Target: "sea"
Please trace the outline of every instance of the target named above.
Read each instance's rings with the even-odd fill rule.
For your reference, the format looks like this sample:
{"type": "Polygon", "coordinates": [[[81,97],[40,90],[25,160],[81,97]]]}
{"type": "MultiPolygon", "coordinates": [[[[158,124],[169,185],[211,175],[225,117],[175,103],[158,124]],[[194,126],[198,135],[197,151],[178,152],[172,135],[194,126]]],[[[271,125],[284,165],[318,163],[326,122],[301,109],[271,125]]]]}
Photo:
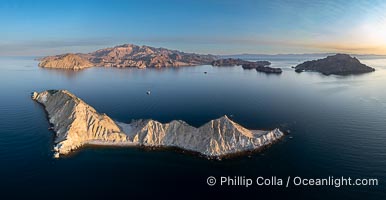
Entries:
{"type": "Polygon", "coordinates": [[[57,70],[40,68],[34,57],[0,57],[0,199],[210,199],[239,199],[243,198],[270,199],[386,199],[386,57],[359,57],[361,62],[375,68],[375,72],[360,75],[340,76],[327,76],[314,72],[296,73],[292,67],[304,61],[316,58],[305,55],[287,56],[260,57],[255,60],[269,59],[273,67],[281,67],[284,71],[281,75],[260,73],[254,70],[243,70],[241,66],[229,67],[213,67],[209,65],[159,69],[111,68],[95,67],[79,71],[57,70]],[[236,157],[219,160],[209,160],[203,157],[170,149],[149,149],[129,147],[85,147],[69,155],[57,159],[53,157],[54,134],[51,130],[43,107],[31,99],[31,92],[48,89],[67,89],[101,112],[120,122],[129,122],[134,119],[152,119],[164,122],[179,119],[198,127],[211,120],[226,115],[248,129],[272,129],[278,127],[290,132],[282,140],[261,151],[236,157]],[[310,180],[327,179],[333,180],[349,178],[369,183],[370,179],[378,181],[372,185],[347,185],[341,184],[310,185],[310,180]],[[250,180],[254,182],[247,187],[242,180],[250,180]],[[295,184],[295,180],[307,180],[301,184],[295,184]],[[216,179],[215,183],[209,181],[208,177],[216,179]],[[278,180],[284,181],[281,186],[278,180]]]}

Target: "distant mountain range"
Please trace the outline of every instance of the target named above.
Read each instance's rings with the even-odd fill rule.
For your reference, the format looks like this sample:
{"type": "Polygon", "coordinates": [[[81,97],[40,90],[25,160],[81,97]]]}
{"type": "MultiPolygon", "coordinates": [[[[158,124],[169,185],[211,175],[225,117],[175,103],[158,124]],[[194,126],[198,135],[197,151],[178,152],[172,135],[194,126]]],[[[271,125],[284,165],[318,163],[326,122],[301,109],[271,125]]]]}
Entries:
{"type": "MultiPolygon", "coordinates": [[[[248,60],[251,59],[258,59],[277,58],[295,58],[293,59],[300,58],[320,58],[335,55],[338,53],[313,53],[293,54],[252,54],[246,53],[244,54],[239,54],[223,55],[219,55],[219,57],[224,58],[236,58],[248,60]]],[[[366,58],[373,57],[377,57],[386,58],[386,55],[366,54],[350,54],[351,56],[360,58],[363,57],[368,57],[366,58]]]]}
{"type": "Polygon", "coordinates": [[[158,48],[147,46],[141,46],[130,44],[125,44],[123,45],[102,49],[89,53],[76,53],[78,54],[71,53],[45,57],[40,59],[39,66],[47,68],[60,68],[78,70],[89,67],[97,66],[108,67],[130,67],[143,68],[152,67],[156,68],[169,67],[192,66],[199,65],[210,64],[217,59],[217,56],[192,53],[186,53],[181,51],[165,49],[166,48],[158,48]]]}

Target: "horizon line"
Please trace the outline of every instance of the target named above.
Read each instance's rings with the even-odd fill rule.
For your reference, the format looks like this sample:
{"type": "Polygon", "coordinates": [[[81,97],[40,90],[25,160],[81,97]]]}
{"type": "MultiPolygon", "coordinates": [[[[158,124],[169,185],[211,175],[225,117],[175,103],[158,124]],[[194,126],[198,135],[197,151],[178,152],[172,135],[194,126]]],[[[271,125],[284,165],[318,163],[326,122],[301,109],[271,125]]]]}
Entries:
{"type": "MultiPolygon", "coordinates": [[[[292,56],[301,55],[321,55],[346,54],[354,56],[386,56],[386,54],[368,53],[364,53],[343,51],[331,52],[333,51],[327,52],[314,52],[316,51],[308,52],[304,52],[297,53],[295,50],[295,53],[285,52],[287,53],[253,53],[249,52],[235,53],[202,53],[198,50],[194,51],[195,50],[181,50],[177,48],[173,47],[167,47],[155,45],[147,44],[137,44],[128,42],[130,43],[111,44],[101,45],[91,45],[95,47],[94,48],[81,51],[77,51],[63,48],[63,51],[60,50],[55,52],[49,53],[51,54],[46,53],[42,53],[33,54],[33,53],[21,55],[23,54],[18,55],[16,52],[8,54],[5,51],[3,55],[0,52],[0,57],[43,57],[48,56],[61,55],[70,53],[77,54],[86,54],[103,49],[121,47],[119,46],[131,45],[143,47],[160,48],[174,51],[178,51],[186,53],[200,54],[202,55],[225,56],[279,56],[294,55],[292,56]]],[[[43,48],[44,49],[48,50],[53,48],[43,48]]],[[[42,50],[42,48],[36,49],[42,50]]]]}

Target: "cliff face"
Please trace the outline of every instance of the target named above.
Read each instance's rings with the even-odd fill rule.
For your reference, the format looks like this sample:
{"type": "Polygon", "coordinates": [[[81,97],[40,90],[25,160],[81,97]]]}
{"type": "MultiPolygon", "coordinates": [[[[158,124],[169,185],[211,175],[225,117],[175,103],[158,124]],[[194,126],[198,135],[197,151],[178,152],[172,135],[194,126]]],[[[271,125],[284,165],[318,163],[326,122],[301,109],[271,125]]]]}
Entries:
{"type": "Polygon", "coordinates": [[[356,58],[350,56],[346,54],[337,54],[333,56],[329,56],[325,58],[311,61],[307,61],[303,63],[296,66],[295,69],[296,72],[310,71],[314,71],[322,73],[325,75],[335,74],[336,75],[342,75],[359,74],[363,73],[372,72],[376,70],[363,64],[356,58]]]}
{"type": "Polygon", "coordinates": [[[78,70],[94,66],[94,64],[92,63],[87,59],[79,55],[75,54],[65,54],[63,55],[46,57],[41,60],[39,64],[39,67],[52,68],[60,68],[65,69],[78,70]]]}
{"type": "Polygon", "coordinates": [[[172,146],[192,151],[199,152],[204,155],[211,156],[223,156],[229,154],[245,151],[257,149],[269,144],[283,136],[283,134],[278,128],[271,131],[258,131],[249,130],[230,120],[226,115],[222,117],[211,121],[198,128],[189,125],[185,122],[176,120],[169,123],[163,124],[153,120],[139,121],[131,123],[132,129],[136,130],[130,140],[136,143],[149,146],[172,146]]]}
{"type": "Polygon", "coordinates": [[[53,124],[56,135],[55,142],[57,145],[55,146],[56,156],[60,154],[66,154],[92,140],[98,140],[116,142],[120,142],[127,141],[127,137],[115,123],[113,120],[104,114],[99,114],[95,109],[91,107],[71,93],[65,90],[51,90],[33,94],[33,99],[42,104],[47,112],[50,123],[53,124]]]}
{"type": "Polygon", "coordinates": [[[128,124],[116,122],[104,114],[100,114],[93,108],[66,90],[52,90],[39,93],[34,92],[32,98],[43,105],[47,111],[50,122],[54,125],[54,130],[56,134],[55,142],[57,143],[54,149],[58,158],[60,154],[66,154],[86,144],[113,145],[138,145],[163,147],[176,147],[200,153],[207,156],[216,157],[246,151],[258,149],[267,145],[281,138],[284,134],[278,129],[270,131],[249,130],[232,121],[226,116],[211,121],[198,128],[189,125],[185,122],[176,120],[168,123],[163,123],[153,120],[138,120],[128,124]]]}
{"type": "MultiPolygon", "coordinates": [[[[157,48],[146,46],[140,46],[129,44],[102,49],[86,54],[75,54],[83,60],[91,63],[91,66],[116,67],[135,67],[140,68],[153,67],[157,68],[166,67],[170,67],[191,66],[205,64],[210,64],[215,58],[215,56],[209,55],[203,55],[191,53],[186,53],[174,50],[171,50],[163,48],[157,48]]],[[[65,55],[61,55],[57,56],[50,56],[41,59],[39,66],[44,67],[72,69],[67,66],[74,66],[74,63],[64,59],[65,55]]]]}

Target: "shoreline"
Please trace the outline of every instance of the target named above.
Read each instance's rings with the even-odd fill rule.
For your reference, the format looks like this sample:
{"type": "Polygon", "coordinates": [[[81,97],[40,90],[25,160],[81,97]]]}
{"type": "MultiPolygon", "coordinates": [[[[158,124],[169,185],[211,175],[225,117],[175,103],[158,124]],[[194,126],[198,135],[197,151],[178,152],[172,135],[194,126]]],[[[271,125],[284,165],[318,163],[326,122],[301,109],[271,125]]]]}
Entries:
{"type": "Polygon", "coordinates": [[[219,118],[211,120],[197,128],[192,126],[181,120],[173,120],[168,123],[163,123],[149,119],[142,119],[133,121],[129,124],[114,121],[105,114],[98,113],[96,110],[73,94],[66,90],[48,90],[40,93],[34,92],[32,95],[32,99],[43,105],[47,113],[48,121],[54,126],[50,127],[55,133],[54,157],[58,158],[62,155],[68,154],[80,148],[85,145],[110,146],[122,146],[158,148],[178,148],[184,151],[193,151],[208,157],[221,158],[248,151],[254,151],[266,146],[270,146],[274,142],[284,137],[285,133],[278,128],[266,131],[262,130],[250,130],[238,124],[230,119],[225,115],[219,118]]]}
{"type": "Polygon", "coordinates": [[[284,136],[270,143],[260,147],[260,148],[233,153],[228,154],[220,156],[209,156],[196,151],[186,149],[176,146],[159,146],[143,145],[136,143],[128,142],[130,143],[113,143],[109,142],[97,141],[89,142],[84,144],[75,151],[72,151],[66,154],[60,156],[66,158],[74,156],[77,154],[82,152],[82,149],[104,150],[115,149],[123,149],[123,150],[131,148],[141,150],[145,152],[169,152],[191,156],[201,159],[220,161],[225,160],[229,160],[242,158],[246,156],[249,158],[250,156],[257,155],[262,152],[267,150],[274,145],[279,143],[286,139],[288,133],[284,133],[284,136]]]}

